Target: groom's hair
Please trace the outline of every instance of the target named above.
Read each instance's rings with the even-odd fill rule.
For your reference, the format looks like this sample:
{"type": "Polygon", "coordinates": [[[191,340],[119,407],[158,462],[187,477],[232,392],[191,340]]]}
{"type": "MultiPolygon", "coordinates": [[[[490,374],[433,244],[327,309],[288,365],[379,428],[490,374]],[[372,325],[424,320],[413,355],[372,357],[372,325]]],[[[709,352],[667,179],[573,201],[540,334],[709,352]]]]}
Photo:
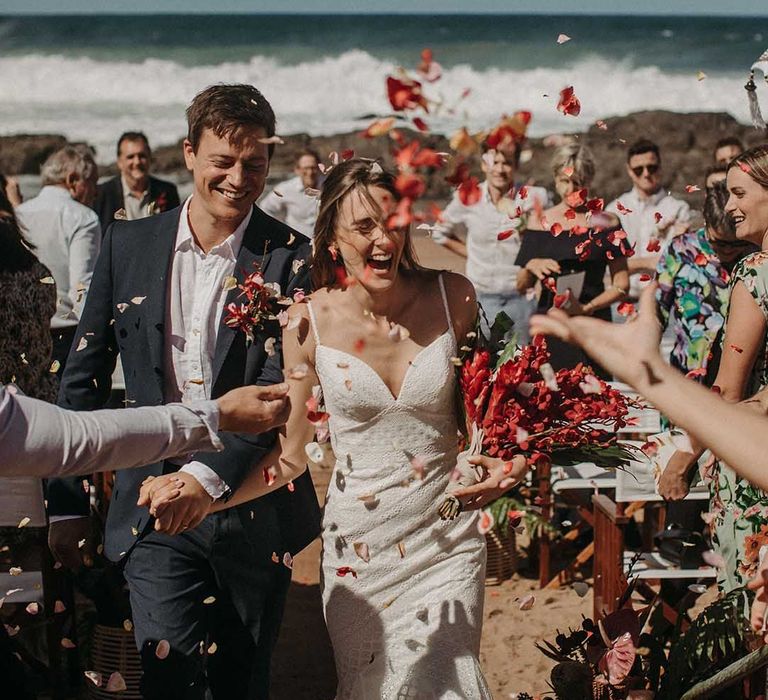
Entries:
{"type": "MultiPolygon", "coordinates": [[[[276,119],[271,105],[255,87],[245,84],[218,84],[209,87],[196,95],[187,109],[188,131],[187,139],[191,143],[193,151],[196,152],[204,130],[209,129],[219,138],[225,138],[230,141],[237,142],[243,137],[243,129],[263,127],[267,137],[275,136],[276,119]]],[[[274,144],[270,143],[268,149],[270,159],[274,150],[274,144]]]]}

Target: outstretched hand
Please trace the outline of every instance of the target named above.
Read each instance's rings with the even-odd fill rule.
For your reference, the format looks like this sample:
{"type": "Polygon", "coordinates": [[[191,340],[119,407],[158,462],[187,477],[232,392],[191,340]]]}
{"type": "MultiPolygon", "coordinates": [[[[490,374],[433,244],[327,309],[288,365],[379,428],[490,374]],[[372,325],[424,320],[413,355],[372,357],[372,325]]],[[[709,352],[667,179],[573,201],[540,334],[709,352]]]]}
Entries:
{"type": "Polygon", "coordinates": [[[550,309],[547,315],[534,315],[530,322],[531,335],[543,334],[553,336],[580,347],[598,363],[621,380],[633,385],[645,378],[652,363],[661,360],[658,349],[661,337],[661,328],[656,316],[655,284],[650,284],[642,293],[639,312],[635,318],[621,325],[583,316],[571,316],[558,309],[550,309]]]}
{"type": "Polygon", "coordinates": [[[479,509],[498,498],[523,479],[528,470],[527,460],[521,455],[514,456],[511,461],[507,461],[482,455],[476,455],[466,458],[470,463],[480,468],[484,474],[480,483],[455,490],[451,494],[461,501],[464,510],[472,510],[479,509]]]}

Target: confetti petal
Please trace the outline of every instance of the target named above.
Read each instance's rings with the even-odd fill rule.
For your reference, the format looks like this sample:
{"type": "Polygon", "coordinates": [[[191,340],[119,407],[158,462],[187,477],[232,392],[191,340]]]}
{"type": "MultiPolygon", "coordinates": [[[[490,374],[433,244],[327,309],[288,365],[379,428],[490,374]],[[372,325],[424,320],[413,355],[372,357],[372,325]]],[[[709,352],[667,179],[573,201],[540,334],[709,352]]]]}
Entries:
{"type": "Polygon", "coordinates": [[[369,548],[367,544],[362,542],[356,542],[352,545],[357,556],[365,562],[368,563],[370,560],[370,555],[369,548]]]}
{"type": "Polygon", "coordinates": [[[565,34],[562,33],[558,35],[557,40],[557,44],[563,44],[571,40],[571,37],[565,34]]]}
{"type": "Polygon", "coordinates": [[[146,299],[146,296],[135,296],[130,300],[132,304],[139,305],[146,299]]]}
{"type": "Polygon", "coordinates": [[[167,658],[170,652],[171,647],[169,642],[165,639],[161,639],[157,644],[155,651],[155,655],[158,659],[163,660],[167,658]]]}
{"type": "Polygon", "coordinates": [[[520,600],[519,605],[519,609],[522,611],[526,611],[531,610],[535,603],[536,598],[534,594],[528,594],[520,600]]]}
{"type": "Polygon", "coordinates": [[[120,673],[116,671],[111,674],[107,682],[106,686],[106,690],[110,692],[121,692],[126,690],[127,686],[123,677],[120,673]]]}

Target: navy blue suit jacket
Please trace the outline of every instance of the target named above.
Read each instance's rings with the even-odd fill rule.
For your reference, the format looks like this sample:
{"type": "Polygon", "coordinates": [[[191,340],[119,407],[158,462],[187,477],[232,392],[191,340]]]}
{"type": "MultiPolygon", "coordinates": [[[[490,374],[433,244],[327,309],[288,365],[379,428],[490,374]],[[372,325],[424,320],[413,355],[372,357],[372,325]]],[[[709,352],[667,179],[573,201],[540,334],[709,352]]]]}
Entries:
{"type": "MultiPolygon", "coordinates": [[[[164,396],[166,290],[181,208],[137,221],[115,221],[107,231],[60,387],[59,405],[76,410],[100,409],[110,397],[112,374],[119,351],[124,369],[128,406],[162,405],[164,396]],[[116,306],[137,297],[146,297],[140,304],[132,303],[121,313],[116,306]],[[77,351],[83,337],[88,343],[77,351]]],[[[237,507],[250,541],[265,556],[299,551],[319,534],[320,511],[308,469],[294,484],[293,493],[287,487],[237,507]]],[[[277,282],[285,295],[298,288],[309,290],[308,262],[311,247],[305,237],[255,207],[236,262],[235,275],[240,282],[258,266],[268,282],[277,282]]],[[[212,399],[242,385],[279,383],[283,380],[278,323],[262,331],[248,347],[244,333],[230,328],[221,320],[213,362],[212,399]],[[264,349],[264,340],[271,335],[277,337],[276,351],[270,358],[264,349]]],[[[105,552],[110,559],[119,560],[152,524],[147,509],[135,506],[143,479],[176,469],[163,462],[118,472],[106,524],[105,552]]],[[[195,457],[216,472],[234,492],[276,440],[276,430],[259,435],[241,435],[222,432],[223,453],[198,453],[195,457]]],[[[80,479],[58,479],[48,482],[49,515],[88,514],[88,499],[80,479]]],[[[235,301],[240,292],[236,288],[230,291],[226,302],[235,301]]]]}

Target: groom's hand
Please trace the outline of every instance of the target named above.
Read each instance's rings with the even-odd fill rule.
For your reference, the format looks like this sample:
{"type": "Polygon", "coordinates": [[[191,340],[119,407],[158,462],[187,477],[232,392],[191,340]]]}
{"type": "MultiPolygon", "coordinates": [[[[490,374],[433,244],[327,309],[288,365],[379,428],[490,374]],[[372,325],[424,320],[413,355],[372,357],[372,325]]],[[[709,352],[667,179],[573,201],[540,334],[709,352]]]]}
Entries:
{"type": "Polygon", "coordinates": [[[177,472],[160,477],[147,479],[141,487],[138,505],[148,507],[155,519],[155,530],[171,535],[195,528],[208,514],[213,500],[194,476],[185,472],[177,472]]]}

